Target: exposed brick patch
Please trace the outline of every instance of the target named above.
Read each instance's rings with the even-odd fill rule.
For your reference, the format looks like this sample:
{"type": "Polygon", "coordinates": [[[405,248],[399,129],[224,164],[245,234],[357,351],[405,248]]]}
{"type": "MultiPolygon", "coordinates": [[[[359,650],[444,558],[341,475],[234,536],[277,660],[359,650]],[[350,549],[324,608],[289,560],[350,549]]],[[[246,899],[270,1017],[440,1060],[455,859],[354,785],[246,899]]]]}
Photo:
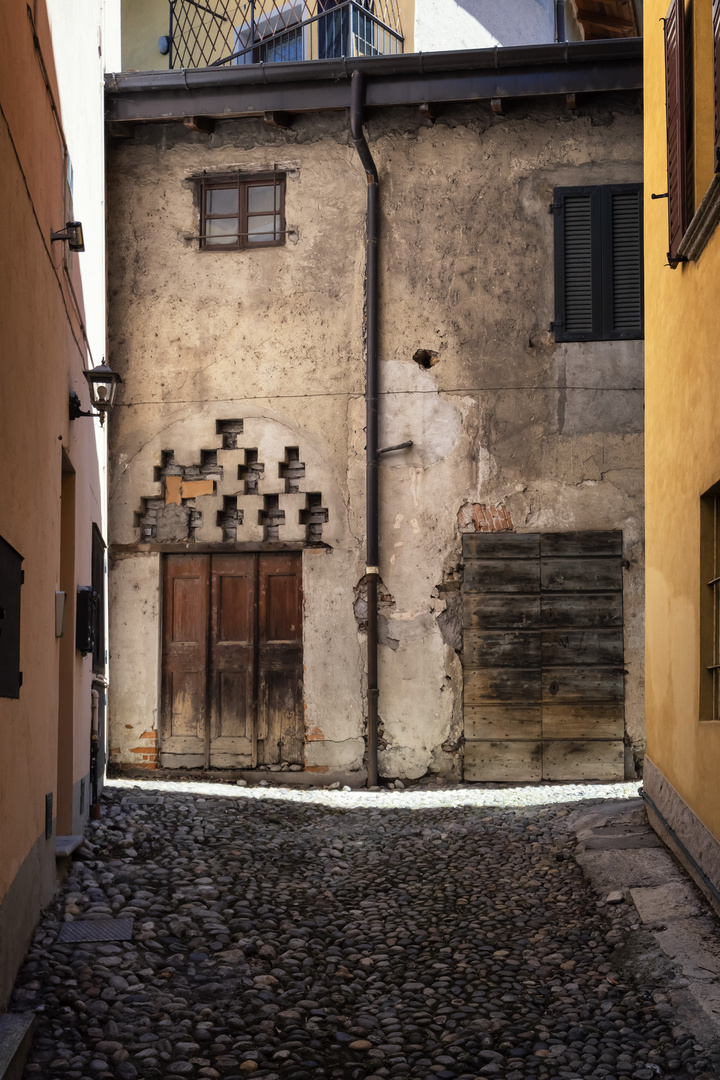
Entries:
{"type": "Polygon", "coordinates": [[[305,769],[306,772],[325,773],[329,771],[329,765],[320,765],[310,766],[306,764],[305,769]]]}
{"type": "Polygon", "coordinates": [[[458,521],[461,532],[491,532],[512,531],[514,528],[509,510],[504,505],[490,506],[483,504],[465,504],[458,513],[458,521]]]}

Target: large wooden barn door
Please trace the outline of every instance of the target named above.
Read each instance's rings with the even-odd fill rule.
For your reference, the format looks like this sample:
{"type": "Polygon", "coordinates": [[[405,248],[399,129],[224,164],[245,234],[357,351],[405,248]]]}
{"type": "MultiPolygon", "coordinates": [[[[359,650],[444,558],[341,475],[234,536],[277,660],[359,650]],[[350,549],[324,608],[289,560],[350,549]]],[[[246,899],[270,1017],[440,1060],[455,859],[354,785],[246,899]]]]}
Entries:
{"type": "Polygon", "coordinates": [[[462,539],[465,568],[463,588],[464,650],[465,779],[491,781],[622,779],[624,771],[624,691],[621,535],[618,531],[550,534],[467,534],[462,539]]]}
{"type": "Polygon", "coordinates": [[[281,763],[303,764],[301,552],[170,555],[166,556],[164,573],[161,738],[161,764],[165,767],[243,768],[281,763]]]}

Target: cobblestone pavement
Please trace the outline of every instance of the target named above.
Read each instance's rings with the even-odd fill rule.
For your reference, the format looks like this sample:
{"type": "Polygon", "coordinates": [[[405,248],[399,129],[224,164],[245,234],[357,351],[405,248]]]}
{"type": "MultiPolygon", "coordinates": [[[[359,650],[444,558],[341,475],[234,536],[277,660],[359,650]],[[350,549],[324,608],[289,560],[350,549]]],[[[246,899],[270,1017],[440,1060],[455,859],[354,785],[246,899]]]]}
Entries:
{"type": "Polygon", "coordinates": [[[36,1010],[39,1024],[26,1075],[31,1078],[121,1080],[176,1078],[285,1080],[391,1078],[556,1080],[585,1077],[627,1080],[720,1076],[720,1058],[678,1028],[662,985],[636,983],[621,946],[632,934],[633,911],[599,902],[570,853],[573,844],[562,823],[579,799],[636,795],[638,784],[379,792],[297,791],[195,784],[114,784],[105,789],[102,822],[95,823],[56,903],[38,930],[18,980],[12,1008],[36,1010]],[[62,921],[111,917],[135,917],[132,941],[115,944],[55,944],[62,921]]]}

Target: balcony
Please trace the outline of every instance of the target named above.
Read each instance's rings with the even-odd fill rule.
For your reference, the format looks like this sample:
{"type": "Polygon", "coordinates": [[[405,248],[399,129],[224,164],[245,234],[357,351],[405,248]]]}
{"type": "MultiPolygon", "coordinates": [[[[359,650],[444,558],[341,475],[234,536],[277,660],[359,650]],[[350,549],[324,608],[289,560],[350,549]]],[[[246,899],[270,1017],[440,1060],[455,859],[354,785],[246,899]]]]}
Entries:
{"type": "Polygon", "coordinates": [[[177,69],[364,56],[392,55],[404,52],[398,0],[286,0],[204,0],[170,0],[170,23],[167,48],[170,69],[177,69]]]}

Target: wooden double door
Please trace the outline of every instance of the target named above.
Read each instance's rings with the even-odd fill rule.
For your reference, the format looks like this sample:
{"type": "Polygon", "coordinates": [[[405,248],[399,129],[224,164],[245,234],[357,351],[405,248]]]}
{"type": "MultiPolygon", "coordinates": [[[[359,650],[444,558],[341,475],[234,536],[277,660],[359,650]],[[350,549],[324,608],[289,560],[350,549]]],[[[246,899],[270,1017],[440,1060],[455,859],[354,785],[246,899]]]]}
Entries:
{"type": "Polygon", "coordinates": [[[463,538],[464,576],[463,580],[465,779],[481,781],[566,780],[622,780],[624,776],[624,668],[621,533],[607,532],[466,534],[463,538]]]}
{"type": "Polygon", "coordinates": [[[165,557],[164,571],[162,653],[161,761],[162,767],[246,768],[280,763],[303,764],[302,637],[301,552],[171,554],[165,557]]]}

